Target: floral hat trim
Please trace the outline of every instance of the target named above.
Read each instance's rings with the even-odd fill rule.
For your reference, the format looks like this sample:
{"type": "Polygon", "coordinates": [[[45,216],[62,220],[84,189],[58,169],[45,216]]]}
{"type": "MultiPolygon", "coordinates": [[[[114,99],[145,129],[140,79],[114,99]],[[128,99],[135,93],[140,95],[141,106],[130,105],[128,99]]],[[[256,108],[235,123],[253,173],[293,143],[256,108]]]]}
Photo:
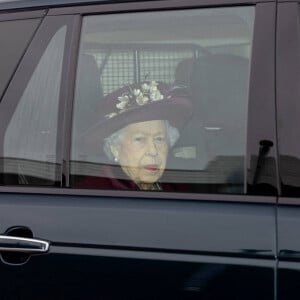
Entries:
{"type": "Polygon", "coordinates": [[[148,83],[143,83],[137,88],[133,89],[130,87],[128,87],[128,91],[124,92],[121,96],[118,97],[118,102],[116,105],[116,111],[106,114],[105,117],[106,119],[110,119],[115,117],[133,108],[144,105],[148,103],[165,100],[165,98],[161,91],[158,88],[159,83],[155,81],[152,81],[148,83]]]}

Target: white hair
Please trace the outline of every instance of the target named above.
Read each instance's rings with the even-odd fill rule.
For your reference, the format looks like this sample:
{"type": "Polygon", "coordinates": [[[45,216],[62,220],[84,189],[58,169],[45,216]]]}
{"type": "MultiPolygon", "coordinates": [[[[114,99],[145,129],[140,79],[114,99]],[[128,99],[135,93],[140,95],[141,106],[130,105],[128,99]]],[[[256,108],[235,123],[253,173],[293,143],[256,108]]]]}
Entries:
{"type": "MultiPolygon", "coordinates": [[[[111,147],[118,147],[120,143],[122,140],[124,133],[126,127],[123,128],[115,132],[108,137],[104,139],[104,144],[103,148],[105,153],[110,160],[112,161],[114,160],[114,156],[112,152],[111,151],[111,147]]],[[[168,121],[166,119],[165,122],[167,136],[167,140],[169,147],[172,147],[176,143],[179,138],[180,135],[178,129],[170,125],[168,121]]]]}

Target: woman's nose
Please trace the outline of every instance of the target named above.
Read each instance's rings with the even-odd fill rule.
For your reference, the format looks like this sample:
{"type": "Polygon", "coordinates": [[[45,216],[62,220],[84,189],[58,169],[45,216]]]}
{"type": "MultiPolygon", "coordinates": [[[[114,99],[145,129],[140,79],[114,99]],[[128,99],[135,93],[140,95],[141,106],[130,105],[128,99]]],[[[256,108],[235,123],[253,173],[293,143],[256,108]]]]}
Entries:
{"type": "Polygon", "coordinates": [[[146,150],[148,150],[147,154],[152,156],[156,156],[158,153],[156,145],[154,141],[152,140],[150,140],[148,145],[148,149],[146,150]]]}

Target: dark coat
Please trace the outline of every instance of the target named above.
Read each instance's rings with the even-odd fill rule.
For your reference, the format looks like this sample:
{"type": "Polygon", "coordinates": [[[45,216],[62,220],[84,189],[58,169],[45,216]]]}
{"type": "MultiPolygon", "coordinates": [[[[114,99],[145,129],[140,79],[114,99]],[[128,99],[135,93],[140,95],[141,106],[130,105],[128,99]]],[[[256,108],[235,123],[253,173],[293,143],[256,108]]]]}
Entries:
{"type": "MultiPolygon", "coordinates": [[[[86,176],[78,180],[74,185],[75,188],[105,189],[116,190],[140,190],[136,183],[131,180],[122,170],[118,165],[118,167],[110,165],[104,165],[102,172],[103,176],[86,176]]],[[[186,185],[174,183],[158,182],[161,189],[161,191],[168,192],[186,192],[187,190],[186,185]]]]}

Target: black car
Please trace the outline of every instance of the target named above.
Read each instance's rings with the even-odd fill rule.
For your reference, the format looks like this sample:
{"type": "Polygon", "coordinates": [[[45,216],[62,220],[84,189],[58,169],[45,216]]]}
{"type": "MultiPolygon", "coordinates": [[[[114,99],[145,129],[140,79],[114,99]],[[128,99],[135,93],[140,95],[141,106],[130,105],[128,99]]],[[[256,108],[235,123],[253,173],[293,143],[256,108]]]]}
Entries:
{"type": "Polygon", "coordinates": [[[300,1],[280,0],[159,0],[152,1],[89,0],[0,0],[0,255],[0,299],[129,299],[199,299],[204,300],[227,299],[273,299],[284,300],[299,299],[300,261],[300,184],[300,1]]]}

